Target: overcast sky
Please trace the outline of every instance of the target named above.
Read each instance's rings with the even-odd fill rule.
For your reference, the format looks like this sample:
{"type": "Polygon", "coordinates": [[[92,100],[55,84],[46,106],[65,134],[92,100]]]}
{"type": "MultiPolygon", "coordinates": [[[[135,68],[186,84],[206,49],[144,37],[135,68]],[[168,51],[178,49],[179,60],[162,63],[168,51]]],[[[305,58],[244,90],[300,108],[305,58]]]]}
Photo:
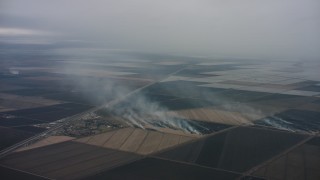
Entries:
{"type": "Polygon", "coordinates": [[[320,0],[160,0],[156,1],[150,0],[27,0],[0,0],[0,40],[21,37],[27,37],[36,43],[35,39],[43,39],[39,42],[47,43],[51,40],[74,40],[96,42],[102,43],[109,48],[125,49],[161,53],[173,53],[189,55],[242,57],[266,58],[307,59],[320,59],[320,0]],[[42,41],[46,37],[48,41],[42,41]]]}

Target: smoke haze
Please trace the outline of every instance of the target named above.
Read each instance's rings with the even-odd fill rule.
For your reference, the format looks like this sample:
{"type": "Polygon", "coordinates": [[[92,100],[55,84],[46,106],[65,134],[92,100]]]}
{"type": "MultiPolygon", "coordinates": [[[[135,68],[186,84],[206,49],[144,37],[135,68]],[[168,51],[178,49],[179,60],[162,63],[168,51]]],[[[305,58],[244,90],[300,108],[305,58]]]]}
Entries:
{"type": "MultiPolygon", "coordinates": [[[[206,0],[168,1],[155,1],[140,0],[136,1],[122,0],[70,0],[66,1],[58,0],[54,1],[42,0],[1,0],[0,5],[0,44],[5,48],[0,48],[3,64],[9,68],[11,74],[19,74],[19,70],[10,69],[15,63],[19,49],[7,45],[26,45],[23,50],[28,51],[33,55],[59,54],[66,60],[60,68],[62,72],[54,72],[68,75],[73,81],[74,91],[79,91],[86,98],[97,104],[102,104],[111,98],[118,99],[124,97],[133,90],[112,80],[88,78],[92,73],[97,77],[101,72],[101,76],[125,73],[111,68],[105,69],[101,67],[113,67],[120,63],[141,62],[151,60],[156,61],[184,60],[202,58],[215,59],[215,57],[226,57],[242,59],[259,59],[264,61],[275,60],[314,60],[319,61],[320,55],[320,0],[275,0],[263,1],[245,0],[241,1],[233,0],[226,1],[220,0],[210,1],[206,0]],[[166,55],[164,54],[174,54],[175,56],[166,55]]],[[[143,93],[138,95],[132,102],[114,109],[113,114],[120,115],[134,126],[142,127],[156,125],[197,133],[196,124],[191,125],[186,121],[177,120],[165,113],[166,109],[159,104],[150,100],[143,93]]],[[[235,109],[255,117],[265,115],[255,108],[234,103],[225,98],[215,96],[210,98],[210,102],[223,102],[223,108],[231,111],[235,109]]],[[[310,69],[315,65],[311,64],[303,74],[318,78],[319,72],[310,69]]],[[[193,94],[194,89],[177,88],[180,93],[193,94]]],[[[148,74],[158,80],[163,80],[156,74],[148,74]]]]}
{"type": "Polygon", "coordinates": [[[266,59],[319,59],[320,39],[320,0],[276,0],[262,1],[246,0],[240,1],[234,0],[224,1],[220,0],[210,1],[205,0],[197,1],[193,0],[183,1],[153,1],[141,0],[137,1],[121,0],[94,0],[90,1],[82,0],[57,1],[37,0],[1,0],[0,5],[0,32],[1,40],[15,40],[23,38],[25,42],[29,40],[42,42],[46,39],[55,42],[63,40],[75,40],[85,42],[93,42],[105,47],[112,49],[133,50],[147,52],[182,54],[189,55],[212,56],[243,57],[266,59]]]}

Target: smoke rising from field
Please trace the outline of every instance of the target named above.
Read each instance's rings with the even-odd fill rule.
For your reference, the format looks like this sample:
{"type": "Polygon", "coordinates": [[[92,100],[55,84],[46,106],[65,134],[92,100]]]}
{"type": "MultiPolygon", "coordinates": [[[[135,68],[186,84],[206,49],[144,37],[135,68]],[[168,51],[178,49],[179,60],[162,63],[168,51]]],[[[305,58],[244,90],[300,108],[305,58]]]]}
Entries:
{"type": "MultiPolygon", "coordinates": [[[[212,57],[230,57],[268,61],[272,59],[291,60],[320,60],[320,35],[320,0],[272,0],[260,2],[253,0],[208,1],[204,0],[153,1],[145,0],[132,1],[128,0],[70,0],[66,1],[24,0],[1,0],[0,5],[0,51],[2,67],[14,67],[16,59],[23,60],[27,59],[25,55],[18,56],[21,50],[28,51],[34,56],[45,60],[47,51],[65,51],[66,58],[69,62],[63,62],[59,73],[66,74],[69,80],[66,86],[71,86],[73,93],[82,95],[83,99],[95,105],[103,104],[107,102],[125,97],[136,88],[117,78],[112,77],[124,73],[115,68],[110,68],[109,65],[135,60],[144,61],[150,58],[160,62],[164,59],[159,54],[172,54],[189,56],[193,61],[195,56],[212,57]],[[142,55],[136,52],[156,53],[159,56],[142,55]],[[126,52],[135,52],[137,56],[132,56],[126,52]],[[123,52],[118,54],[108,53],[112,51],[123,52]],[[70,44],[74,49],[66,48],[70,44]]],[[[142,128],[149,127],[168,127],[198,134],[199,124],[173,117],[164,112],[168,110],[159,103],[152,101],[145,94],[135,93],[132,102],[123,101],[118,103],[125,105],[113,107],[112,114],[126,119],[129,124],[142,128]]],[[[260,112],[259,109],[204,91],[203,95],[208,102],[219,104],[225,110],[231,111],[235,110],[244,114],[250,119],[264,116],[264,112],[260,112]]],[[[179,87],[173,92],[187,97],[194,94],[198,89],[179,87]]],[[[309,80],[317,80],[319,76],[319,71],[311,71],[308,66],[304,73],[305,77],[315,77],[309,80]]],[[[18,74],[19,71],[8,70],[12,74],[18,74]]],[[[174,60],[174,56],[167,57],[174,60]]]]}
{"type": "Polygon", "coordinates": [[[276,115],[273,116],[264,118],[262,124],[265,125],[267,125],[278,129],[294,132],[298,130],[292,127],[293,123],[291,123],[281,118],[276,116],[276,115]]]}
{"type": "Polygon", "coordinates": [[[206,127],[202,127],[195,122],[194,123],[187,121],[187,118],[183,117],[179,118],[171,116],[167,114],[168,109],[165,108],[155,101],[150,100],[142,93],[137,93],[132,96],[132,98],[125,99],[124,101],[108,109],[112,115],[120,117],[129,122],[128,125],[139,127],[143,129],[148,128],[156,129],[161,128],[168,128],[176,130],[179,130],[190,133],[201,134],[201,132],[197,129],[202,128],[202,129],[206,127]]]}
{"type": "MultiPolygon", "coordinates": [[[[128,62],[128,57],[130,62],[143,62],[145,59],[137,59],[139,57],[119,55],[119,57],[111,53],[106,52],[98,54],[85,53],[83,52],[77,53],[71,51],[73,55],[72,59],[82,58],[82,60],[74,61],[72,60],[73,63],[67,63],[71,60],[64,60],[60,66],[62,70],[58,72],[67,75],[73,92],[82,94],[83,98],[90,103],[101,106],[100,111],[112,116],[110,118],[122,119],[128,126],[143,128],[142,129],[148,128],[153,129],[164,128],[168,128],[194,134],[201,134],[200,130],[207,130],[207,128],[202,126],[196,122],[189,121],[188,118],[169,115],[167,113],[168,109],[156,101],[151,100],[144,92],[144,87],[148,86],[151,83],[155,83],[158,81],[150,82],[146,82],[138,87],[132,86],[135,83],[129,84],[127,83],[131,80],[120,76],[113,76],[112,73],[116,73],[120,71],[112,65],[115,65],[128,62]],[[113,60],[117,58],[117,62],[113,60]],[[103,73],[100,78],[100,73],[103,73]]],[[[71,55],[65,51],[63,51],[64,55],[71,55]]]]}

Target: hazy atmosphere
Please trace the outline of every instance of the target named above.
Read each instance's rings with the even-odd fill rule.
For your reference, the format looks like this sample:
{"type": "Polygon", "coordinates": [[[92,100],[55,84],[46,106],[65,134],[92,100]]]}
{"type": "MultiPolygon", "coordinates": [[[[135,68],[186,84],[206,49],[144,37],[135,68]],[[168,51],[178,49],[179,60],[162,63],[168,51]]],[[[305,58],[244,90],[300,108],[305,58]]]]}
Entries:
{"type": "Polygon", "coordinates": [[[283,180],[287,179],[320,180],[320,0],[157,0],[0,0],[0,179],[74,179],[203,180],[230,180],[239,179],[262,180],[283,180]]]}
{"type": "Polygon", "coordinates": [[[79,42],[98,45],[108,49],[130,50],[142,52],[167,53],[197,56],[226,57],[243,57],[263,59],[320,59],[320,37],[320,0],[268,0],[263,1],[249,0],[238,1],[234,0],[217,0],[213,1],[203,0],[154,1],[144,0],[133,1],[127,0],[70,0],[66,1],[58,0],[54,1],[42,0],[0,0],[0,38],[1,43],[46,44],[61,42],[79,42]]]}

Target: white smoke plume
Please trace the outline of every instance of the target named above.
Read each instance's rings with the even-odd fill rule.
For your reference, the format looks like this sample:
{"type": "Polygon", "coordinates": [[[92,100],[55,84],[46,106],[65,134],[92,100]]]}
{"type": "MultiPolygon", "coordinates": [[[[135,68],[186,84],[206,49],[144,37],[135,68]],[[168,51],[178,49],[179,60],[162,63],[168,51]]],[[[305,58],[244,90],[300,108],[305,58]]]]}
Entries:
{"type": "MultiPolygon", "coordinates": [[[[114,58],[123,58],[123,56],[118,57],[107,55],[104,61],[101,55],[99,58],[87,54],[89,60],[85,60],[86,56],[81,51],[81,60],[78,64],[76,60],[74,63],[63,63],[62,69],[59,73],[66,74],[72,84],[74,93],[75,92],[81,93],[87,101],[100,106],[102,111],[106,111],[110,114],[125,121],[127,125],[142,128],[149,128],[153,129],[164,128],[168,128],[189,133],[200,134],[202,133],[197,129],[207,129],[195,122],[189,121],[183,117],[179,118],[170,116],[166,113],[167,109],[155,101],[150,100],[141,90],[144,88],[131,87],[116,77],[111,74],[120,70],[107,65],[114,63],[114,58]],[[96,65],[98,61],[101,67],[90,67],[90,65],[96,65]],[[108,67],[105,69],[100,69],[102,67],[108,67]],[[111,57],[113,59],[107,59],[111,57]]],[[[126,62],[128,59],[117,59],[116,63],[126,62]]],[[[73,59],[77,59],[77,53],[71,58],[73,59]]],[[[146,86],[153,82],[147,82],[145,86],[146,86]]],[[[134,62],[134,56],[130,61],[134,62]]]]}
{"type": "Polygon", "coordinates": [[[109,112],[116,116],[120,116],[121,117],[128,122],[129,125],[139,127],[143,129],[147,128],[151,128],[156,129],[160,127],[183,131],[188,133],[201,134],[198,128],[207,129],[201,126],[195,122],[188,121],[185,117],[178,118],[174,118],[174,116],[169,116],[167,113],[168,110],[155,101],[150,101],[144,94],[140,93],[139,94],[135,94],[130,98],[127,99],[119,104],[109,108],[109,112]]]}

